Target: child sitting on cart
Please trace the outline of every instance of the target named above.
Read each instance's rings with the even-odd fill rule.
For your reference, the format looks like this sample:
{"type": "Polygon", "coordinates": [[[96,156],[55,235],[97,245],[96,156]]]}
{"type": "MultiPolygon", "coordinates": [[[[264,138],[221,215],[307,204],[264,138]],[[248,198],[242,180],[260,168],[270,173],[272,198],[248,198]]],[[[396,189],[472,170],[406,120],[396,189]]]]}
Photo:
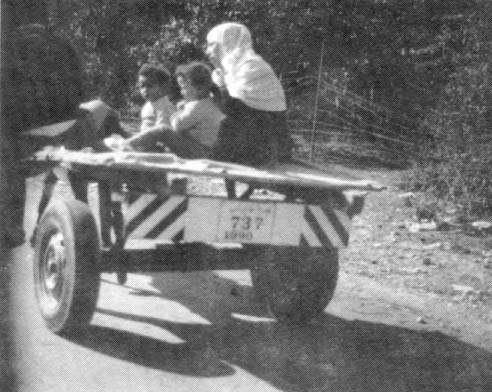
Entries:
{"type": "Polygon", "coordinates": [[[216,142],[220,124],[225,117],[218,107],[215,103],[211,92],[213,85],[210,68],[205,63],[199,62],[193,62],[178,67],[175,73],[183,100],[178,103],[176,112],[171,115],[171,124],[172,128],[183,141],[174,148],[178,150],[177,154],[183,157],[209,157],[216,142]]]}
{"type": "Polygon", "coordinates": [[[183,99],[178,104],[177,112],[172,106],[167,96],[169,81],[169,73],[165,70],[165,78],[160,67],[147,65],[139,73],[139,83],[142,96],[148,101],[141,111],[142,121],[141,131],[136,135],[122,142],[119,148],[125,150],[150,152],[168,150],[183,158],[202,158],[209,157],[216,140],[220,123],[224,116],[212,99],[211,92],[212,86],[211,71],[206,64],[199,61],[177,67],[176,75],[183,99]]]}
{"type": "Polygon", "coordinates": [[[125,140],[118,139],[114,140],[108,140],[108,145],[115,149],[121,149],[135,151],[158,152],[163,150],[162,142],[164,132],[170,129],[170,117],[175,112],[175,108],[168,97],[170,81],[171,77],[169,71],[163,67],[152,64],[144,64],[140,69],[138,73],[138,84],[141,95],[146,101],[140,112],[141,120],[140,132],[125,140]]]}

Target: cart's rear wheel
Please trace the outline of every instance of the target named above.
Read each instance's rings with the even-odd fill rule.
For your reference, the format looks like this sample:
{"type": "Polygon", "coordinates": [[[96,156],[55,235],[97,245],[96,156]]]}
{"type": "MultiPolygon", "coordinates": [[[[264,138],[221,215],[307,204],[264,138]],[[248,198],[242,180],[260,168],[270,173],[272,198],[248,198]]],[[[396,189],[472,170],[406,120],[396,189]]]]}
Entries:
{"type": "Polygon", "coordinates": [[[259,261],[256,267],[251,270],[253,284],[260,297],[265,300],[268,307],[275,317],[281,321],[299,323],[307,322],[324,311],[334,293],[338,276],[338,255],[337,250],[320,248],[301,247],[293,250],[284,248],[271,248],[265,253],[266,259],[259,261]]]}
{"type": "Polygon", "coordinates": [[[36,235],[34,257],[34,286],[40,312],[48,328],[55,333],[68,333],[83,328],[89,324],[95,310],[99,291],[100,280],[98,267],[100,255],[100,250],[96,224],[94,218],[86,204],[77,200],[56,202],[47,208],[40,221],[36,235]]]}

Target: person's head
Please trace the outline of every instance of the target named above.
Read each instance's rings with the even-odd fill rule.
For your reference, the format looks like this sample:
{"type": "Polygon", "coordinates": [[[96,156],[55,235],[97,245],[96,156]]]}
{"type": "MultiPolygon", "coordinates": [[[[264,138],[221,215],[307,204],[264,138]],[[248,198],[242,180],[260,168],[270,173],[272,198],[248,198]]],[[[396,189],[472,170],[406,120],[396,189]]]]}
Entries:
{"type": "Polygon", "coordinates": [[[162,66],[151,64],[144,64],[140,69],[138,73],[138,85],[140,93],[145,100],[153,102],[168,94],[170,78],[170,74],[168,70],[162,66]]]}
{"type": "Polygon", "coordinates": [[[223,66],[224,59],[230,56],[237,56],[249,50],[252,50],[252,39],[251,34],[247,27],[239,23],[231,22],[216,25],[207,35],[207,45],[206,54],[214,66],[219,67],[223,66]]]}
{"type": "Polygon", "coordinates": [[[185,100],[193,100],[202,99],[210,96],[210,92],[213,84],[212,81],[210,68],[204,62],[192,62],[186,65],[182,65],[177,68],[175,73],[181,94],[185,100]]]}

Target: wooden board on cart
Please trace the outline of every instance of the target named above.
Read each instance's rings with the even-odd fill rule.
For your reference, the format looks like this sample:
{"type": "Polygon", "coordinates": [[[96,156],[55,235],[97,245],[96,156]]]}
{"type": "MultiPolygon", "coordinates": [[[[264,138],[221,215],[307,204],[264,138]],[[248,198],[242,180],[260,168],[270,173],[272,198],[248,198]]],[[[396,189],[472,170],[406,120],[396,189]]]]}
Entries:
{"type": "Polygon", "coordinates": [[[68,165],[74,170],[81,170],[88,169],[96,176],[111,173],[139,172],[154,173],[173,173],[183,175],[217,177],[266,187],[273,186],[287,186],[336,190],[377,191],[384,189],[381,185],[367,180],[340,179],[318,169],[301,164],[291,163],[281,163],[273,167],[263,168],[254,168],[247,166],[204,159],[193,160],[180,158],[173,154],[121,152],[96,153],[92,152],[67,150],[62,147],[54,147],[41,150],[32,155],[26,162],[31,165],[35,163],[55,166],[59,164],[68,165]]]}

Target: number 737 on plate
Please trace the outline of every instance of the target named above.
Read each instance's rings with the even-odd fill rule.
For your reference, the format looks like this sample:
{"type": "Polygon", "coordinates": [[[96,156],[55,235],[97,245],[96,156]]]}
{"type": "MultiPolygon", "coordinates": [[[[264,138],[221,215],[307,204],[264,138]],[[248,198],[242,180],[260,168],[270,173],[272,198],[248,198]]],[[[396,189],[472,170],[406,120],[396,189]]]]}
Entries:
{"type": "Polygon", "coordinates": [[[271,240],[275,211],[275,207],[274,202],[270,204],[249,202],[234,202],[232,201],[224,204],[220,214],[220,218],[217,236],[219,241],[249,243],[267,243],[271,240]]]}

